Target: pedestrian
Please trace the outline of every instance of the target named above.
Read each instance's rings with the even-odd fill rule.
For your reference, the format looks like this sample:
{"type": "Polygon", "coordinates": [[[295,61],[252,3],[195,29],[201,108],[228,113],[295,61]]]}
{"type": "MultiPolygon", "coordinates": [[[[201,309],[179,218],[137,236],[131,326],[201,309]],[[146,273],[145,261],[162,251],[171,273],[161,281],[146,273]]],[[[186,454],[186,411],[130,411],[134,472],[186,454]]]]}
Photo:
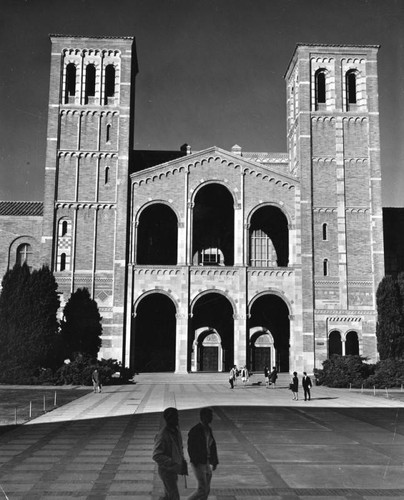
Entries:
{"type": "Polygon", "coordinates": [[[236,374],[237,370],[236,369],[236,365],[234,365],[231,369],[229,373],[229,378],[230,388],[233,389],[234,389],[234,383],[236,379],[236,374]]]}
{"type": "Polygon", "coordinates": [[[293,372],[293,377],[289,387],[292,392],[293,396],[292,400],[298,400],[298,381],[297,372],[293,372]]]}
{"type": "Polygon", "coordinates": [[[213,412],[211,408],[202,408],[200,411],[200,423],[196,424],[188,433],[188,452],[190,460],[198,485],[197,489],[187,500],[204,500],[208,499],[212,475],[212,471],[215,471],[219,462],[218,459],[216,443],[210,426],[213,416],[213,412]]]}
{"type": "Polygon", "coordinates": [[[249,375],[248,370],[245,364],[241,371],[241,376],[244,387],[245,386],[247,381],[248,381],[249,375]]]}
{"type": "Polygon", "coordinates": [[[152,458],[158,464],[158,473],[163,483],[165,495],[159,500],[180,500],[178,486],[178,475],[188,475],[187,466],[183,452],[183,445],[181,433],[179,427],[179,422],[178,409],[171,407],[164,409],[163,416],[166,423],[155,436],[155,440],[152,458]]]}
{"type": "Polygon", "coordinates": [[[92,373],[92,381],[93,385],[94,393],[100,393],[102,390],[102,388],[100,380],[100,376],[99,372],[97,368],[95,368],[92,373]]]}
{"type": "Polygon", "coordinates": [[[275,387],[277,378],[278,378],[277,372],[278,374],[278,372],[275,366],[273,366],[272,371],[270,374],[269,379],[270,384],[274,385],[273,386],[274,389],[275,387]]]}
{"type": "Polygon", "coordinates": [[[304,392],[304,400],[311,400],[311,394],[310,390],[312,386],[312,383],[310,378],[307,374],[306,372],[303,372],[302,384],[304,392]]]}
{"type": "Polygon", "coordinates": [[[270,383],[269,380],[269,370],[268,366],[265,366],[264,369],[264,376],[266,387],[267,388],[269,388],[270,383]]]}

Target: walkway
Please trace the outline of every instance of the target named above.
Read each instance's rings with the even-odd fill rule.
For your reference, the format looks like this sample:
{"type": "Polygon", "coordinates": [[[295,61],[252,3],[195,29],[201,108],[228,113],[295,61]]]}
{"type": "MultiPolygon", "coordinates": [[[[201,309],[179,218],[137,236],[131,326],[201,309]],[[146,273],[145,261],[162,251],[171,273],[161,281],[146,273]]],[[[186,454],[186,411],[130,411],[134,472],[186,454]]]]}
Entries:
{"type": "MultiPolygon", "coordinates": [[[[135,385],[107,387],[102,394],[89,394],[0,436],[0,496],[11,500],[70,499],[118,500],[133,498],[140,500],[157,500],[162,491],[151,455],[154,437],[160,425],[162,409],[175,405],[180,411],[180,422],[186,444],[187,430],[198,421],[199,407],[210,405],[214,408],[213,430],[218,443],[220,464],[213,477],[211,500],[247,500],[395,499],[404,499],[404,402],[354,391],[314,387],[312,401],[292,401],[285,377],[281,377],[277,389],[267,389],[259,383],[261,376],[252,377],[248,386],[230,390],[225,374],[176,375],[172,374],[144,374],[137,377],[135,385]]],[[[186,488],[180,477],[181,499],[186,499],[196,485],[191,471],[186,488]]]]}

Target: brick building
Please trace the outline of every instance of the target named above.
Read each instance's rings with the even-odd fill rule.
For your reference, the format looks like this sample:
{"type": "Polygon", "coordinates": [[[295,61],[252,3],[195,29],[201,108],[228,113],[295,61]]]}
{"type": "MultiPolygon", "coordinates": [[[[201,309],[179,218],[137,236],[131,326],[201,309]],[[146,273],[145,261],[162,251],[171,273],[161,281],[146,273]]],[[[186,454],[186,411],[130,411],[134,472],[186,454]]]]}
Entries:
{"type": "Polygon", "coordinates": [[[77,287],[87,287],[98,303],[103,320],[102,356],[116,358],[139,371],[220,371],[246,364],[254,371],[276,364],[281,371],[311,371],[332,353],[358,354],[377,359],[375,291],[384,271],[377,75],[377,46],[323,45],[297,45],[286,72],[288,153],[245,152],[237,145],[228,151],[215,147],[195,152],[186,144],[177,151],[133,151],[134,92],[137,63],[133,38],[88,38],[53,35],[52,48],[44,202],[0,202],[0,243],[3,253],[0,272],[27,258],[31,266],[49,263],[55,274],[64,302],[77,287]]]}

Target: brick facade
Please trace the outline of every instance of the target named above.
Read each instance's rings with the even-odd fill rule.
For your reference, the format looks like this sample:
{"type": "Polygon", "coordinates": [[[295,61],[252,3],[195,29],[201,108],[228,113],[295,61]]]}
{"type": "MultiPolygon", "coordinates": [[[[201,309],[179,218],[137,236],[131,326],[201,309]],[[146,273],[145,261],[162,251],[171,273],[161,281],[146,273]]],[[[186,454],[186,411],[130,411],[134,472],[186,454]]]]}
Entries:
{"type": "MultiPolygon", "coordinates": [[[[286,74],[288,153],[249,153],[236,146],[230,151],[214,148],[192,153],[190,146],[179,152],[133,152],[135,50],[132,38],[90,38],[52,36],[52,49],[44,208],[43,217],[16,222],[12,217],[0,221],[15,236],[1,236],[1,248],[10,249],[17,234],[33,237],[37,262],[48,262],[54,271],[65,302],[77,287],[86,286],[98,303],[103,320],[102,357],[114,357],[137,369],[174,370],[179,373],[202,370],[226,370],[234,364],[261,371],[263,363],[277,365],[282,371],[312,371],[332,352],[359,353],[375,361],[377,357],[375,331],[376,319],[375,290],[384,273],[377,81],[377,46],[297,45],[286,74]]],[[[10,259],[1,265],[10,266],[10,259]]]]}

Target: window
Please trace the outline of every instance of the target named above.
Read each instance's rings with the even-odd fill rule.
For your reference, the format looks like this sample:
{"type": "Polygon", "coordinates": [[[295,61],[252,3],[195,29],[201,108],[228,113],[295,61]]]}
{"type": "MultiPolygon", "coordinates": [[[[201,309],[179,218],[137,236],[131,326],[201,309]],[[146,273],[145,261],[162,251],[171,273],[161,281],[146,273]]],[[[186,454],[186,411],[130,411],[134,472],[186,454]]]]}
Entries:
{"type": "Polygon", "coordinates": [[[355,105],[357,102],[357,94],[356,75],[354,71],[349,71],[346,75],[346,92],[347,108],[349,111],[349,106],[353,104],[355,105]]]}
{"type": "Polygon", "coordinates": [[[322,226],[322,237],[323,241],[329,240],[328,239],[328,228],[327,223],[324,223],[322,226]]]}
{"type": "Polygon", "coordinates": [[[109,143],[111,139],[111,124],[107,124],[106,131],[106,142],[109,143]]]}
{"type": "Polygon", "coordinates": [[[106,186],[109,182],[109,173],[110,167],[107,166],[105,169],[104,182],[104,183],[106,186]]]}
{"type": "Polygon", "coordinates": [[[60,257],[60,271],[65,271],[66,269],[66,253],[62,253],[60,257]]]}
{"type": "Polygon", "coordinates": [[[317,105],[325,104],[326,102],[326,78],[325,71],[323,70],[318,70],[315,75],[315,91],[316,105],[316,109],[319,109],[317,105]]]}
{"type": "Polygon", "coordinates": [[[32,253],[31,245],[25,243],[18,246],[17,251],[16,260],[16,264],[20,265],[21,266],[25,263],[30,267],[31,267],[32,253]]]}
{"type": "Polygon", "coordinates": [[[106,66],[105,73],[105,99],[104,104],[108,104],[108,99],[114,97],[115,93],[115,67],[111,64],[106,66]]]}
{"type": "Polygon", "coordinates": [[[94,64],[89,64],[86,69],[86,73],[85,94],[85,104],[89,104],[89,98],[95,96],[96,71],[94,64]]]}
{"type": "Polygon", "coordinates": [[[276,254],[271,238],[261,229],[257,229],[252,232],[251,237],[250,245],[251,259],[250,257],[251,266],[256,267],[272,267],[277,266],[277,258],[276,254]]]}
{"type": "Polygon", "coordinates": [[[62,224],[61,236],[65,236],[67,233],[68,229],[68,225],[67,221],[63,221],[62,224]]]}
{"type": "Polygon", "coordinates": [[[328,276],[329,274],[329,264],[328,259],[324,259],[323,262],[323,274],[324,276],[328,276]]]}
{"type": "Polygon", "coordinates": [[[65,97],[65,104],[69,103],[69,96],[73,96],[74,98],[76,91],[76,68],[75,64],[71,63],[69,63],[66,68],[66,74],[65,97]]]}

